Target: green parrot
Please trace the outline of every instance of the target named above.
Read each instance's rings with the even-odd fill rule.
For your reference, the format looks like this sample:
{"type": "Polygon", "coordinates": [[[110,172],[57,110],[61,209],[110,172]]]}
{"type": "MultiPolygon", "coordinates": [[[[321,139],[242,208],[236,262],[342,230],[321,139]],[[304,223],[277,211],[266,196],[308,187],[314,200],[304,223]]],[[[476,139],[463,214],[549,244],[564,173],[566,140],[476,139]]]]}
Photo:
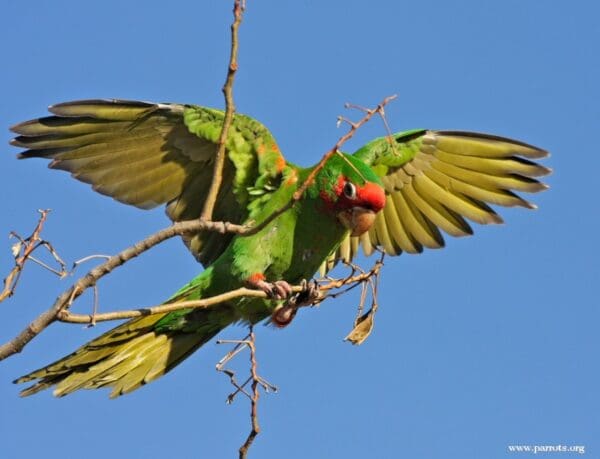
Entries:
{"type": "MultiPolygon", "coordinates": [[[[21,392],[24,397],[54,385],[57,397],[79,389],[112,388],[111,398],[128,393],[165,374],[230,324],[241,321],[254,324],[268,318],[281,328],[291,321],[296,311],[284,301],[291,293],[290,285],[312,277],[319,269],[327,271],[341,260],[351,261],[361,247],[367,256],[378,248],[391,255],[422,252],[424,248],[440,248],[445,244],[440,230],[455,237],[473,234],[467,219],[482,224],[501,223],[501,218],[488,204],[536,208],[512,191],[537,192],[548,187],[534,178],[548,174],[551,170],[530,160],[547,156],[547,151],[515,140],[478,133],[417,129],[375,139],[351,155],[342,153],[331,156],[299,201],[256,234],[247,236],[206,232],[183,236],[184,243],[206,269],[172,296],[165,303],[209,297],[244,286],[267,291],[269,298],[240,298],[203,309],[192,309],[134,318],[83,345],[73,353],[14,382],[36,382],[21,392]]],[[[94,190],[144,210],[165,204],[168,217],[174,222],[199,218],[211,182],[217,142],[225,113],[220,110],[192,105],[115,100],[83,100],[50,106],[51,116],[20,123],[10,129],[18,135],[11,144],[26,149],[19,158],[50,158],[49,168],[68,170],[76,179],[91,184],[94,190]]],[[[260,223],[288,201],[314,168],[302,168],[285,160],[268,128],[248,116],[236,114],[226,142],[227,158],[213,219],[241,224],[251,222],[260,223]]]]}

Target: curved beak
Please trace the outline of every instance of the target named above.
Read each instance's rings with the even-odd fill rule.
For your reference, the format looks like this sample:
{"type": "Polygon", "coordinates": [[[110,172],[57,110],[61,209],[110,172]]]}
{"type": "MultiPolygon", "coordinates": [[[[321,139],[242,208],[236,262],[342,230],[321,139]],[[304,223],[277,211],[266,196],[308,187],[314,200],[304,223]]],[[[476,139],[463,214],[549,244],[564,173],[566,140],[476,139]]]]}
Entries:
{"type": "Polygon", "coordinates": [[[375,211],[362,207],[354,207],[350,209],[343,211],[338,214],[338,218],[346,228],[348,228],[351,232],[351,236],[359,236],[369,230],[375,221],[376,215],[375,211]]]}

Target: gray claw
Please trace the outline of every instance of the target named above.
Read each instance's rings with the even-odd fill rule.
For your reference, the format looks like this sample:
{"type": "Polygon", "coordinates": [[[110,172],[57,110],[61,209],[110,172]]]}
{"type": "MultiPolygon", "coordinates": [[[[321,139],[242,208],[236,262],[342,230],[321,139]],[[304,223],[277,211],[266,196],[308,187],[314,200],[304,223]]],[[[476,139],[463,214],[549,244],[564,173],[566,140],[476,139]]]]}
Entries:
{"type": "Polygon", "coordinates": [[[256,282],[255,286],[259,289],[263,291],[272,298],[277,300],[281,300],[289,298],[292,294],[292,288],[289,283],[283,280],[279,280],[272,283],[262,280],[257,282],[256,282]]]}

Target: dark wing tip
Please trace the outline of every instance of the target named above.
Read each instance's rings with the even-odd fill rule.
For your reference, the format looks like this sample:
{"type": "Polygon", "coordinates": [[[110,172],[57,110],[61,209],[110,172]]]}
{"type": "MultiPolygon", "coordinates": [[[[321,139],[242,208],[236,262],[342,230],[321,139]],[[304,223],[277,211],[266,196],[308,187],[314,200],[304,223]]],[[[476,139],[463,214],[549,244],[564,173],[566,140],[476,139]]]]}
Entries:
{"type": "MultiPolygon", "coordinates": [[[[71,150],[68,148],[48,148],[46,149],[30,149],[22,152],[17,155],[17,159],[38,158],[52,158],[54,154],[65,152],[71,150]]],[[[49,167],[53,167],[54,162],[49,164],[49,167]]]]}
{"type": "Polygon", "coordinates": [[[85,99],[63,102],[51,105],[48,107],[49,111],[54,108],[68,107],[72,106],[83,105],[102,105],[106,106],[115,105],[125,105],[127,106],[144,108],[149,107],[156,105],[155,103],[149,102],[132,100],[124,99],[107,99],[85,99]]]}
{"type": "Polygon", "coordinates": [[[415,130],[406,131],[394,134],[396,142],[401,143],[405,143],[420,137],[427,133],[428,129],[413,129],[415,130]]]}
{"type": "Polygon", "coordinates": [[[32,378],[27,375],[26,376],[22,376],[12,381],[13,384],[20,384],[22,383],[31,381],[36,378],[32,378]]]}
{"type": "Polygon", "coordinates": [[[84,99],[82,100],[71,101],[54,104],[48,107],[49,112],[59,116],[71,116],[68,109],[73,107],[92,106],[101,106],[106,107],[116,105],[125,106],[133,108],[138,108],[142,109],[149,108],[156,106],[155,103],[122,99],[84,99]]]}

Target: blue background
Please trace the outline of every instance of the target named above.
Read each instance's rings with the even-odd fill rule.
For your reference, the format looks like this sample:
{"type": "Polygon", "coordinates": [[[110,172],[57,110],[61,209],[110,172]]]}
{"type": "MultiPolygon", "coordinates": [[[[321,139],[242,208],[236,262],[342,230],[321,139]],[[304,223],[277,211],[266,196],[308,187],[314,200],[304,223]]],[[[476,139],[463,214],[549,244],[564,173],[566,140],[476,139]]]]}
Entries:
{"type": "MultiPolygon", "coordinates": [[[[448,241],[446,249],[387,260],[380,291],[381,308],[373,335],[360,348],[341,341],[352,325],[358,297],[349,295],[304,312],[284,331],[258,327],[259,371],[281,391],[260,398],[260,420],[263,430],[251,450],[251,457],[322,458],[511,458],[507,445],[585,445],[587,457],[600,457],[599,322],[597,287],[600,280],[597,239],[600,229],[597,176],[600,165],[597,136],[600,127],[599,2],[482,1],[249,1],[240,33],[241,43],[235,98],[239,111],[256,117],[269,126],[289,160],[306,165],[316,162],[344,131],[336,128],[336,115],[360,117],[343,109],[344,101],[373,106],[385,96],[398,92],[399,97],[386,111],[393,130],[421,127],[483,131],[520,139],[551,150],[551,190],[531,198],[541,207],[536,211],[501,209],[507,225],[477,228],[475,237],[448,241]]],[[[230,1],[130,2],[4,1],[0,5],[1,94],[0,233],[31,231],[39,208],[54,209],[43,232],[67,262],[95,253],[114,253],[168,224],[161,210],[145,212],[117,204],[61,173],[48,171],[43,161],[15,161],[16,149],[8,147],[10,124],[45,114],[45,106],[61,101],[99,97],[185,102],[220,107],[229,47],[230,1]]],[[[109,402],[106,391],[82,392],[57,400],[48,392],[22,400],[10,380],[67,353],[108,327],[54,324],[18,355],[0,363],[0,443],[3,457],[92,458],[235,457],[249,429],[248,405],[242,398],[230,407],[223,402],[232,388],[213,366],[228,349],[211,343],[164,378],[128,396],[109,402]]],[[[179,240],[171,240],[100,282],[101,310],[151,305],[167,297],[200,270],[179,240]]],[[[0,341],[9,340],[71,284],[33,265],[27,267],[16,297],[1,304],[0,341]]],[[[385,132],[380,120],[373,120],[345,147],[350,151],[385,132]]],[[[0,244],[1,273],[11,269],[10,240],[0,244]]],[[[86,294],[74,310],[88,313],[92,298],[86,294]]],[[[221,337],[242,338],[243,328],[229,328],[221,337]]],[[[236,364],[240,371],[247,366],[245,356],[236,364]]]]}

